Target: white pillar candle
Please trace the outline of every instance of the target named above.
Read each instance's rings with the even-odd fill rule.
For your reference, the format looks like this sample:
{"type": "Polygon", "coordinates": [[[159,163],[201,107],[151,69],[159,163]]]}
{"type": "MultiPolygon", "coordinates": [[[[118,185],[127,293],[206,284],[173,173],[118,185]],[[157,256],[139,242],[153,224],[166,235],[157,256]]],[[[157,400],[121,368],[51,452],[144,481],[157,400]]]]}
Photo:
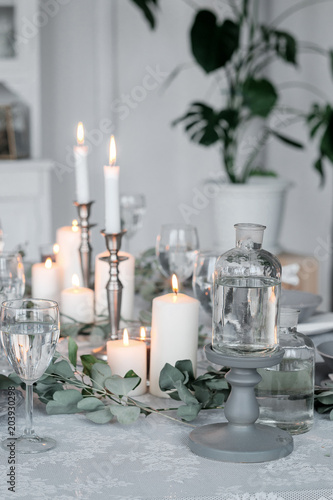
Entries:
{"type": "MultiPolygon", "coordinates": [[[[121,250],[118,255],[128,257],[128,259],[119,263],[119,278],[123,286],[122,292],[121,309],[121,317],[128,321],[133,319],[135,284],[135,260],[134,256],[121,250]]],[[[109,255],[108,250],[97,255],[95,259],[95,311],[96,317],[100,315],[108,315],[108,308],[106,286],[109,279],[109,263],[100,260],[100,257],[104,257],[109,255]]]]}
{"type": "Polygon", "coordinates": [[[194,373],[196,372],[198,341],[198,333],[199,301],[184,294],[175,292],[153,298],[152,315],[151,340],[150,369],[150,390],[151,394],[161,397],[168,397],[166,393],[160,390],[159,385],[159,379],[160,373],[166,363],[173,365],[179,360],[188,359],[192,361],[194,373]]]}
{"type": "Polygon", "coordinates": [[[90,202],[89,195],[89,185],[88,166],[87,162],[88,148],[84,144],[84,130],[82,122],[79,122],[77,129],[77,146],[74,147],[75,170],[76,190],[76,201],[81,204],[90,202]]]}
{"type": "Polygon", "coordinates": [[[109,165],[104,166],[105,194],[105,231],[108,234],[121,232],[120,213],[119,183],[119,166],[115,166],[116,158],[116,148],[114,136],[111,136],[109,158],[109,165]]]}
{"type": "Polygon", "coordinates": [[[128,371],[133,370],[141,379],[140,384],[128,394],[131,396],[138,396],[144,394],[147,389],[146,381],[147,361],[147,350],[144,342],[133,340],[128,338],[127,330],[125,328],[123,340],[109,340],[107,343],[107,359],[113,375],[118,375],[123,377],[128,371]]]}
{"type": "Polygon", "coordinates": [[[37,263],[32,266],[31,282],[32,286],[32,296],[35,298],[39,298],[53,300],[59,303],[60,298],[61,282],[61,270],[59,266],[55,263],[53,263],[51,258],[48,258],[45,262],[41,263],[37,263]]]}
{"type": "Polygon", "coordinates": [[[59,228],[56,233],[56,241],[59,246],[59,250],[56,256],[56,260],[62,270],[62,289],[71,287],[73,274],[77,274],[81,283],[83,282],[79,249],[81,242],[81,231],[76,220],[74,220],[72,226],[66,226],[59,228]]]}
{"type": "Polygon", "coordinates": [[[94,322],[94,293],[90,288],[80,287],[79,278],[75,273],[72,278],[72,287],[61,291],[60,304],[60,310],[62,314],[69,317],[63,317],[62,320],[65,323],[71,322],[70,318],[78,322],[86,324],[94,322]]]}

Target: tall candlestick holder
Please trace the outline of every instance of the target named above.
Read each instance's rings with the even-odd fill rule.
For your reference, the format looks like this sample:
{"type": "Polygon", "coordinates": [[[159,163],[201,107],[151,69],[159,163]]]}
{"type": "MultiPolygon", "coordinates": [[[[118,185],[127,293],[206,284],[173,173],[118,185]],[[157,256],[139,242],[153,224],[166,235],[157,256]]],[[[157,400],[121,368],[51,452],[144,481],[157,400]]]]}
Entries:
{"type": "Polygon", "coordinates": [[[230,367],[230,371],[225,375],[232,388],[225,406],[224,412],[228,422],[205,425],[197,428],[189,434],[189,448],[198,455],[215,460],[230,462],[246,462],[250,463],[268,461],[278,459],[289,455],[293,449],[293,439],[289,433],[276,427],[255,423],[259,416],[259,406],[254,393],[254,387],[260,382],[261,378],[256,369],[276,365],[282,360],[284,352],[282,348],[269,355],[261,356],[240,356],[224,355],[213,350],[211,343],[204,348],[208,360],[216,364],[230,367]]]}
{"type": "MultiPolygon", "coordinates": [[[[120,262],[127,260],[128,257],[118,255],[121,245],[122,238],[126,232],[126,229],[118,233],[105,233],[104,230],[100,232],[105,238],[106,245],[109,255],[101,258],[99,259],[109,264],[109,279],[106,286],[110,327],[110,340],[117,340],[119,327],[121,306],[122,292],[123,286],[119,278],[119,266],[120,262]]],[[[94,350],[93,352],[96,357],[103,360],[107,359],[106,345],[94,350]]]]}
{"type": "Polygon", "coordinates": [[[91,206],[94,202],[93,201],[86,203],[82,203],[74,202],[74,204],[78,210],[78,214],[80,222],[81,234],[81,244],[79,249],[84,286],[88,288],[90,287],[91,266],[91,262],[92,248],[90,244],[90,237],[89,233],[89,229],[97,225],[95,224],[90,224],[89,221],[91,206]]]}

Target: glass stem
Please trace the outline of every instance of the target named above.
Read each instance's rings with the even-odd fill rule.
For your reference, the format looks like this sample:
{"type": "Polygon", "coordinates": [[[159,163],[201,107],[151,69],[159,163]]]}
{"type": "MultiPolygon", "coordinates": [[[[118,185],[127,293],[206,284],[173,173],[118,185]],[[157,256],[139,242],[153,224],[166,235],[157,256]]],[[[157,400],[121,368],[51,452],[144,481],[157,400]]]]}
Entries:
{"type": "Polygon", "coordinates": [[[35,435],[35,432],[33,428],[33,384],[31,383],[26,383],[26,398],[25,403],[26,413],[26,417],[24,433],[25,436],[31,436],[35,435]]]}

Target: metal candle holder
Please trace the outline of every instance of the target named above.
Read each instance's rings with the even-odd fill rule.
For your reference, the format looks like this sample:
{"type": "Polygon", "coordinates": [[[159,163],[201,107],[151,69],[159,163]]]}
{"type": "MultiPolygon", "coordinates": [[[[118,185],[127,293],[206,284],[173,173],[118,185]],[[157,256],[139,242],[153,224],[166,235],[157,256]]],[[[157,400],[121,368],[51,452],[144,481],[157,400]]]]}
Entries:
{"type": "Polygon", "coordinates": [[[91,206],[94,202],[92,201],[87,203],[82,203],[74,202],[74,204],[78,210],[78,214],[80,222],[81,234],[81,244],[79,249],[83,279],[85,287],[89,288],[90,283],[91,267],[91,262],[92,248],[90,244],[89,237],[89,229],[93,227],[97,224],[89,224],[89,221],[91,206]]]}
{"type": "Polygon", "coordinates": [[[100,260],[108,262],[110,267],[109,274],[109,279],[106,286],[111,335],[111,340],[118,340],[118,335],[122,294],[122,290],[123,286],[119,278],[119,263],[129,258],[127,257],[117,255],[121,247],[121,242],[122,238],[126,232],[126,229],[118,233],[105,233],[104,230],[100,232],[105,238],[106,245],[109,255],[105,257],[100,257],[100,260]]]}
{"type": "Polygon", "coordinates": [[[230,462],[260,462],[278,459],[286,456],[293,451],[293,439],[289,433],[276,427],[255,423],[259,416],[259,406],[254,393],[254,387],[260,382],[261,377],[255,369],[273,366],[281,362],[284,352],[282,348],[267,356],[236,356],[226,355],[213,351],[211,343],[205,347],[206,358],[210,361],[217,364],[230,367],[230,370],[225,377],[232,387],[229,397],[225,406],[225,413],[228,423],[218,423],[198,427],[190,433],[189,440],[190,449],[198,455],[215,460],[230,462]]]}

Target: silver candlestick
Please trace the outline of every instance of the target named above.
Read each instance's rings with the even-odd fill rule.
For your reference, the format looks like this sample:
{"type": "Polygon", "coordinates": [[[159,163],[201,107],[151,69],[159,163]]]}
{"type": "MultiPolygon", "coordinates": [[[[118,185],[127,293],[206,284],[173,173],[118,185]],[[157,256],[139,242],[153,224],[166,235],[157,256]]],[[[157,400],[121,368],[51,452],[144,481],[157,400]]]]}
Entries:
{"type": "Polygon", "coordinates": [[[99,259],[108,262],[110,267],[109,274],[109,279],[106,286],[111,335],[111,340],[118,340],[118,334],[121,308],[122,290],[123,286],[119,278],[119,263],[129,258],[127,257],[118,255],[121,245],[122,238],[126,232],[125,230],[118,233],[114,233],[108,234],[103,231],[101,233],[105,238],[107,250],[109,251],[109,255],[99,259]]]}
{"type": "MultiPolygon", "coordinates": [[[[126,232],[126,229],[118,233],[105,233],[104,230],[100,232],[105,238],[107,250],[109,251],[109,255],[104,257],[100,257],[100,260],[108,262],[110,267],[109,272],[109,279],[106,286],[109,316],[110,326],[110,340],[117,340],[119,327],[121,306],[122,292],[123,286],[119,278],[119,263],[129,258],[127,257],[118,255],[121,245],[122,238],[126,232]]],[[[107,354],[106,345],[93,350],[93,354],[100,359],[107,360],[107,354]]]]}
{"type": "Polygon", "coordinates": [[[74,202],[74,204],[78,210],[78,215],[80,220],[81,234],[81,244],[79,249],[83,279],[85,287],[89,288],[90,283],[91,267],[91,262],[92,248],[90,244],[89,237],[89,229],[93,227],[97,224],[89,224],[89,220],[91,207],[93,201],[86,203],[82,203],[74,202]]]}

